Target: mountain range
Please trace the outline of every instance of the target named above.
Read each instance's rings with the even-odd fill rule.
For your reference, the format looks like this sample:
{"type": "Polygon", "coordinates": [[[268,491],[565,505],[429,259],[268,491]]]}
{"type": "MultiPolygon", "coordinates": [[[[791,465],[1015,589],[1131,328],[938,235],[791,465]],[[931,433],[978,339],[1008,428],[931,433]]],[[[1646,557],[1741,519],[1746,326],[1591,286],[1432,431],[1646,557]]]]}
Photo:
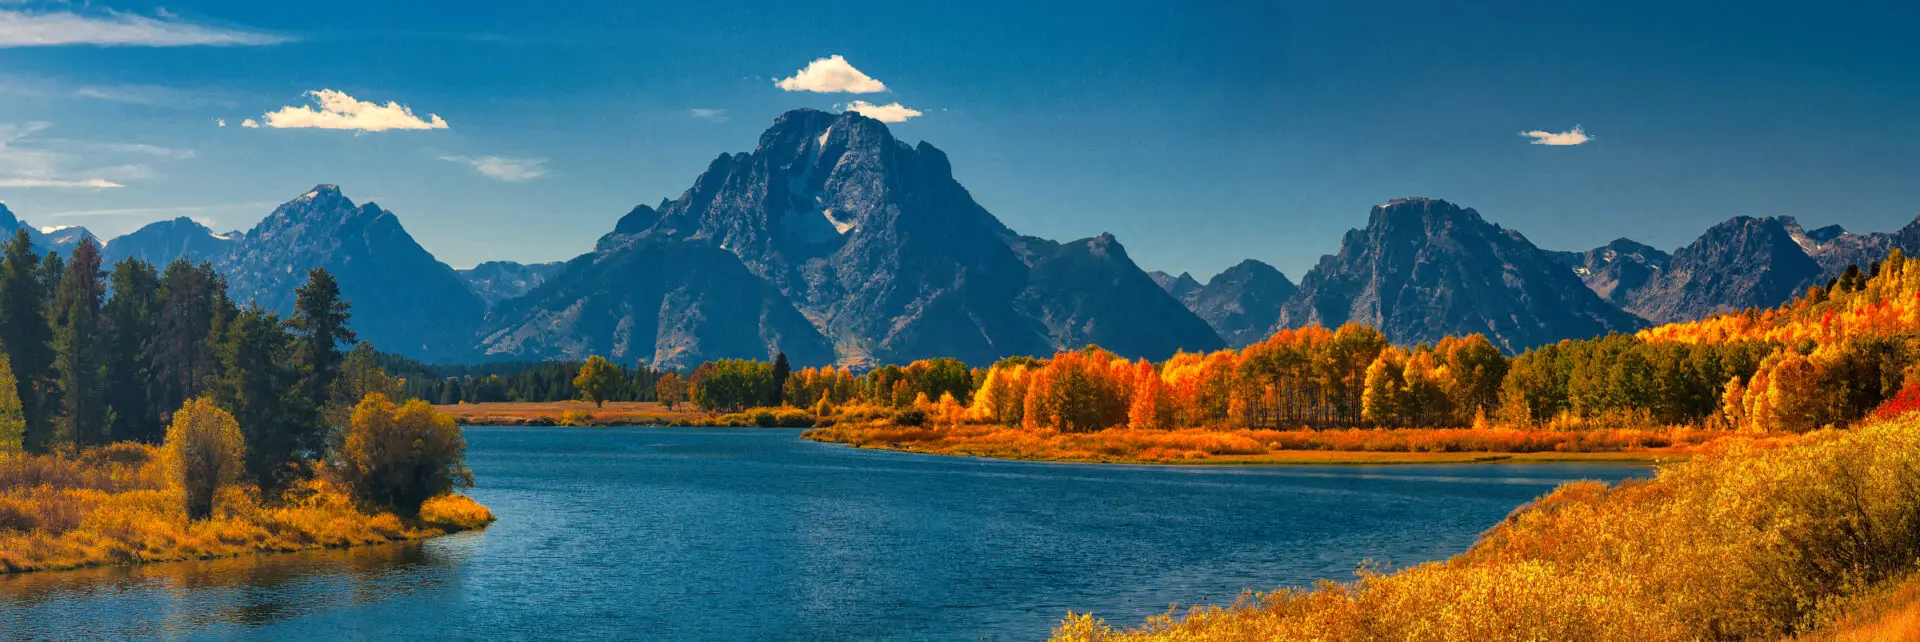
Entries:
{"type": "MultiPolygon", "coordinates": [[[[458,271],[440,262],[409,235],[396,215],[372,203],[355,204],[333,185],[321,185],[280,206],[247,232],[218,233],[186,217],[157,222],[103,244],[106,259],[210,261],[227,276],[233,298],[286,314],[309,269],[323,266],[338,278],[360,336],[386,350],[436,362],[605,357],[682,368],[717,358],[765,358],[783,351],[794,364],[865,366],[951,356],[975,364],[1096,344],[1125,356],[1152,358],[1256,343],[1282,328],[1355,322],[1377,326],[1397,343],[1429,342],[1449,334],[1482,333],[1508,351],[1745,308],[1775,306],[1859,263],[1863,268],[1890,250],[1920,251],[1920,219],[1896,232],[1856,234],[1833,225],[1807,232],[1791,217],[1734,217],[1670,253],[1622,238],[1587,251],[1549,251],[1465,208],[1440,199],[1402,198],[1374,207],[1365,222],[1296,282],[1265,263],[1248,259],[1205,281],[1141,269],[1111,234],[1061,242],[1016,233],[979,205],[953,177],[948,156],[930,144],[898,141],[883,123],[856,114],[799,110],[780,115],[750,152],[720,154],[678,198],[632,208],[586,252],[566,262],[531,264],[495,261],[458,271]]],[[[80,227],[32,228],[0,203],[0,233],[24,229],[39,248],[65,252],[92,234],[80,227]]]]}

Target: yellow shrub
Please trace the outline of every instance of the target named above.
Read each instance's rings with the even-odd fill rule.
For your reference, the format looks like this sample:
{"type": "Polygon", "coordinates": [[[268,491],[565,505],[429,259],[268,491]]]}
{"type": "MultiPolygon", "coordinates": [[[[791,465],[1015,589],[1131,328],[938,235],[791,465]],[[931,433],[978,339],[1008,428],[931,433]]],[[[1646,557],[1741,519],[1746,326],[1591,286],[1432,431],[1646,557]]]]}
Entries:
{"type": "Polygon", "coordinates": [[[1775,639],[1811,631],[1844,615],[1847,606],[1907,578],[1920,558],[1920,418],[1909,418],[1842,431],[1819,431],[1778,449],[1735,442],[1661,470],[1655,478],[1610,488],[1595,482],[1568,483],[1488,533],[1471,550],[1449,561],[1426,564],[1387,576],[1363,572],[1360,581],[1249,597],[1229,608],[1205,608],[1154,618],[1139,629],[1121,632],[1088,615],[1071,615],[1054,633],[1061,640],[1632,640],[1775,639]]]}
{"type": "Polygon", "coordinates": [[[231,556],[246,553],[367,544],[422,537],[483,526],[492,521],[486,509],[461,496],[430,500],[429,521],[416,523],[391,513],[369,513],[359,510],[343,484],[327,469],[264,503],[252,485],[223,485],[212,494],[210,515],[204,520],[187,520],[185,491],[166,474],[172,463],[154,447],[136,444],[114,444],[71,455],[28,455],[0,452],[0,572],[9,572],[231,556]]]}
{"type": "Polygon", "coordinates": [[[452,530],[463,530],[483,527],[495,521],[494,515],[485,507],[462,495],[449,493],[437,496],[422,504],[420,518],[423,523],[453,527],[452,530]]]}

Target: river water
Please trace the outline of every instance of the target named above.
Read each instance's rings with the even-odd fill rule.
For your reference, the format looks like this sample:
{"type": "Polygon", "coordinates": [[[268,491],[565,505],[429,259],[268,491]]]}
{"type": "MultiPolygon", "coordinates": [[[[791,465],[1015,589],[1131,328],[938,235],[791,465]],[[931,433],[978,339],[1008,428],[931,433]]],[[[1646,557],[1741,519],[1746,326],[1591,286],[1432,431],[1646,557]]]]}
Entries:
{"type": "Polygon", "coordinates": [[[1517,506],[1573,479],[1617,480],[1650,474],[1645,466],[1601,464],[1518,464],[1257,467],[1107,466],[997,461],[860,450],[799,440],[795,430],[469,428],[469,463],[480,485],[471,492],[501,519],[488,530],[408,544],[136,567],[0,576],[0,638],[67,638],[462,639],[486,638],[1027,640],[1044,637],[1069,609],[1090,610],[1113,623],[1134,624],[1175,604],[1230,603],[1241,590],[1307,585],[1319,578],[1347,580],[1364,559],[1396,567],[1455,555],[1517,506]]]}

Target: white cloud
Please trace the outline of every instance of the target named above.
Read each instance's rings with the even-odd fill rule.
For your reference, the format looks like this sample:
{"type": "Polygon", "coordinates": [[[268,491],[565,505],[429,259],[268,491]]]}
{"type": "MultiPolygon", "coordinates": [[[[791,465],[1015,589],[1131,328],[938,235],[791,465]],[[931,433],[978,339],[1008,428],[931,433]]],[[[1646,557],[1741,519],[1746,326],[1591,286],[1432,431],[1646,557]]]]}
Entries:
{"type": "Polygon", "coordinates": [[[27,178],[0,178],[0,187],[9,188],[45,188],[88,189],[120,188],[125,185],[99,178],[75,180],[27,178]]]}
{"type": "Polygon", "coordinates": [[[256,120],[250,118],[242,120],[242,121],[240,126],[244,128],[259,128],[260,126],[256,120]]]}
{"type": "Polygon", "coordinates": [[[223,128],[227,126],[226,120],[222,118],[215,118],[214,121],[217,127],[223,128]]]}
{"type": "Polygon", "coordinates": [[[275,207],[279,203],[271,202],[242,203],[161,207],[122,208],[63,211],[46,214],[49,218],[131,218],[142,219],[169,218],[186,215],[199,214],[203,216],[189,216],[195,220],[210,227],[215,226],[205,214],[217,212],[242,214],[257,212],[275,207]]]}
{"type": "Polygon", "coordinates": [[[884,122],[893,123],[903,122],[911,118],[922,116],[923,112],[907,107],[898,102],[885,105],[876,105],[863,101],[857,100],[845,107],[849,111],[853,111],[863,116],[884,122]]]}
{"type": "MultiPolygon", "coordinates": [[[[311,106],[289,106],[264,114],[261,123],[270,128],[307,128],[377,132],[392,130],[414,130],[447,129],[449,125],[436,114],[428,114],[425,120],[418,117],[406,106],[392,101],[384,105],[356,99],[346,93],[329,89],[305,92],[318,104],[318,110],[311,106]]],[[[241,124],[247,128],[251,119],[241,124]]]]}
{"type": "Polygon", "coordinates": [[[143,164],[128,164],[85,170],[75,170],[83,158],[69,150],[90,148],[110,154],[140,153],[131,146],[65,141],[28,140],[35,134],[52,126],[45,122],[32,122],[22,125],[0,125],[0,188],[104,189],[122,187],[119,181],[149,177],[152,172],[143,164]]]}
{"type": "Polygon", "coordinates": [[[696,118],[717,122],[726,122],[729,118],[727,109],[692,108],[688,110],[689,114],[696,118]]]}
{"type": "Polygon", "coordinates": [[[869,76],[855,68],[838,54],[812,61],[793,76],[775,81],[776,86],[786,91],[806,91],[824,93],[874,93],[886,91],[886,86],[880,81],[869,76]]]}
{"type": "Polygon", "coordinates": [[[141,143],[128,143],[102,142],[66,139],[44,139],[44,143],[63,149],[92,154],[105,153],[120,155],[138,155],[180,160],[192,159],[197,155],[193,149],[181,149],[141,143]]]}
{"type": "Polygon", "coordinates": [[[1554,132],[1539,130],[1521,132],[1522,136],[1533,138],[1532,144],[1555,146],[1568,146],[1584,144],[1592,139],[1577,124],[1572,130],[1564,132],[1554,132]]]}
{"type": "Polygon", "coordinates": [[[167,47],[174,46],[237,46],[278,44],[291,40],[284,36],[253,31],[197,24],[169,17],[153,18],[111,11],[101,15],[88,15],[67,11],[39,12],[23,10],[0,10],[0,47],[62,46],[67,45],[167,47]]]}
{"type": "Polygon", "coordinates": [[[179,110],[190,110],[208,106],[217,106],[231,109],[240,104],[233,92],[204,88],[181,88],[144,84],[112,84],[108,85],[83,85],[72,90],[73,96],[87,99],[179,110]]]}
{"type": "Polygon", "coordinates": [[[521,182],[545,176],[548,172],[544,166],[548,159],[536,158],[510,158],[490,155],[473,157],[469,156],[452,155],[439,157],[441,160],[469,165],[483,175],[497,180],[513,182],[521,182]]]}

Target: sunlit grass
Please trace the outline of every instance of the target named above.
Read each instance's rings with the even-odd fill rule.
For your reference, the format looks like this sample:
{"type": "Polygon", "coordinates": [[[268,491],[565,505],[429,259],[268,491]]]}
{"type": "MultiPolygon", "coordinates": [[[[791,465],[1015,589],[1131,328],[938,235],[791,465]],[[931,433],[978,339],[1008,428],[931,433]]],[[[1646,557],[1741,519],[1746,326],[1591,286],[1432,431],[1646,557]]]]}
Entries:
{"type": "Polygon", "coordinates": [[[279,502],[262,502],[251,487],[224,486],[217,494],[211,519],[188,521],[183,490],[167,476],[158,448],[135,444],[116,444],[73,455],[0,454],[0,571],[13,572],[233,556],[247,553],[351,546],[427,537],[486,525],[493,518],[486,509],[461,496],[444,496],[428,501],[420,521],[405,520],[389,512],[366,512],[355,505],[342,485],[322,474],[287,491],[279,502]]]}
{"type": "Polygon", "coordinates": [[[1911,415],[1846,431],[1822,430],[1776,448],[1741,441],[1708,446],[1689,461],[1665,466],[1654,479],[1609,486],[1594,482],[1570,482],[1492,530],[1462,556],[1387,574],[1364,571],[1356,582],[1248,595],[1231,607],[1203,607],[1153,618],[1136,629],[1116,629],[1088,614],[1070,615],[1055,632],[1055,639],[1077,641],[1186,640],[1597,640],[1777,639],[1822,631],[1836,632],[1820,639],[1899,639],[1912,633],[1918,589],[1902,588],[1920,564],[1920,418],[1911,415]]]}

